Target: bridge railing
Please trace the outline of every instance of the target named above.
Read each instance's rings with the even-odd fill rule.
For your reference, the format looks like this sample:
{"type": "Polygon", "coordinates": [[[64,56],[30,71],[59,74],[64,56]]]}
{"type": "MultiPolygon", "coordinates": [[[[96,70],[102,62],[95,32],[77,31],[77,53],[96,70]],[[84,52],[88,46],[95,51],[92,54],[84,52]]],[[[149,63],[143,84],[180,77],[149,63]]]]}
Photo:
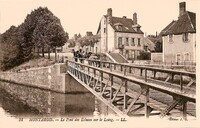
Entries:
{"type": "MultiPolygon", "coordinates": [[[[149,89],[155,90],[159,92],[161,92],[167,95],[170,95],[176,99],[174,103],[173,101],[171,106],[164,111],[162,112],[165,114],[171,110],[174,106],[172,105],[177,105],[180,101],[180,99],[183,100],[182,105],[187,106],[187,101],[196,103],[196,94],[190,91],[186,88],[181,87],[180,89],[174,88],[172,87],[174,86],[168,86],[166,87],[162,85],[150,82],[147,78],[147,70],[153,70],[158,71],[153,68],[141,67],[142,66],[132,67],[130,68],[138,68],[146,71],[144,73],[145,79],[139,79],[129,76],[127,76],[126,71],[123,73],[112,72],[113,69],[111,65],[115,65],[124,66],[124,65],[113,63],[108,62],[92,61],[88,62],[92,65],[88,65],[85,64],[72,61],[68,61],[68,72],[75,76],[77,78],[81,80],[83,84],[85,84],[89,86],[91,82],[92,79],[93,81],[93,87],[92,85],[93,90],[96,90],[97,85],[99,82],[100,87],[99,91],[102,96],[108,86],[110,86],[111,87],[110,92],[110,99],[112,102],[114,101],[121,90],[123,87],[123,91],[122,91],[124,99],[123,105],[125,109],[125,113],[127,113],[130,111],[131,107],[138,99],[141,95],[145,95],[145,105],[146,107],[149,102],[149,89]],[[131,98],[127,98],[127,95],[131,93],[128,87],[128,83],[132,83],[140,87],[138,94],[134,97],[132,102],[128,104],[128,100],[131,98]],[[117,79],[121,81],[121,82],[118,87],[119,88],[114,88],[115,83],[114,78],[115,80],[117,79]],[[110,70],[103,68],[103,63],[107,63],[110,64],[110,70]],[[108,78],[105,80],[106,75],[108,78]],[[96,64],[96,66],[92,66],[95,64],[96,64]]],[[[183,113],[186,115],[186,110],[185,110],[187,107],[184,107],[183,113]]],[[[183,72],[179,72],[177,73],[182,73],[184,75],[188,75],[187,73],[183,72]]],[[[131,66],[127,65],[125,65],[129,67],[131,66]]],[[[166,71],[164,70],[159,70],[162,71],[166,71]]],[[[148,107],[144,109],[146,110],[148,107]]]]}
{"type": "Polygon", "coordinates": [[[196,77],[196,73],[189,72],[185,71],[174,70],[170,69],[165,69],[152,67],[136,65],[132,65],[124,63],[117,63],[105,61],[95,60],[88,60],[88,62],[90,65],[102,68],[105,67],[110,68],[110,72],[111,71],[117,70],[123,72],[124,75],[128,74],[139,75],[135,72],[132,72],[136,70],[135,69],[140,71],[140,72],[139,76],[144,78],[147,81],[148,78],[156,79],[157,76],[161,78],[157,78],[157,80],[162,81],[167,83],[176,84],[176,85],[178,84],[180,85],[180,89],[183,90],[184,87],[188,89],[192,89],[194,90],[196,86],[196,77]],[[191,88],[189,87],[191,86],[195,86],[195,87],[191,88]],[[177,79],[175,81],[175,75],[177,79]],[[159,73],[161,74],[158,74],[159,73]],[[166,78],[163,78],[164,77],[166,78]]]}
{"type": "MultiPolygon", "coordinates": [[[[79,67],[79,68],[81,67],[83,71],[85,70],[89,71],[93,70],[93,72],[95,75],[97,71],[98,72],[101,74],[108,74],[109,76],[111,75],[121,79],[124,79],[131,82],[141,84],[148,85],[148,81],[150,82],[147,76],[147,70],[153,71],[156,72],[170,73],[174,75],[180,75],[180,83],[179,90],[181,94],[186,94],[188,92],[195,92],[196,94],[196,89],[192,89],[188,87],[188,85],[185,87],[183,87],[183,81],[182,77],[185,76],[187,76],[192,77],[197,76],[193,73],[181,71],[178,71],[162,69],[155,68],[149,67],[126,65],[118,63],[109,62],[105,61],[95,61],[91,60],[93,61],[88,61],[89,65],[88,65],[81,63],[72,61],[68,61],[68,64],[71,65],[71,64],[75,66],[74,68],[79,67]],[[127,67],[130,68],[136,68],[142,70],[140,71],[144,71],[144,76],[142,72],[140,72],[140,75],[143,75],[144,81],[142,79],[142,83],[139,82],[134,80],[132,82],[129,76],[127,79],[127,67]],[[115,67],[113,67],[116,66],[120,66],[120,71],[122,66],[122,68],[124,67],[123,73],[118,73],[112,72],[115,67]],[[109,64],[110,70],[106,70],[102,68],[104,63],[105,63],[109,64]],[[111,65],[115,65],[113,66],[111,66],[111,65]]],[[[103,79],[103,76],[101,76],[102,78],[100,79],[103,79]]],[[[173,93],[172,91],[171,93],[173,93]]]]}

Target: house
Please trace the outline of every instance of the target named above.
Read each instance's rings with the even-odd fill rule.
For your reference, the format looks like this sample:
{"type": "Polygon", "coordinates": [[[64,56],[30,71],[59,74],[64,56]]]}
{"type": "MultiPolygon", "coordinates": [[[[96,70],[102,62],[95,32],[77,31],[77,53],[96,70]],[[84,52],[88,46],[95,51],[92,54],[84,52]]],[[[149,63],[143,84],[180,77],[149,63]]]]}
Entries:
{"type": "Polygon", "coordinates": [[[103,15],[100,21],[99,26],[97,31],[97,35],[100,35],[100,52],[103,53],[120,53],[127,59],[137,59],[138,55],[139,57],[140,52],[144,50],[144,33],[140,30],[141,26],[137,23],[137,15],[135,12],[132,19],[125,17],[127,16],[120,17],[116,17],[112,15],[112,10],[113,9],[109,8],[106,15],[103,15]]]}
{"type": "Polygon", "coordinates": [[[185,63],[183,64],[189,63],[187,64],[196,62],[196,14],[192,12],[186,11],[186,4],[185,2],[181,2],[180,4],[179,2],[179,13],[178,20],[174,20],[161,31],[162,38],[163,44],[163,62],[166,63],[174,63],[178,64],[185,63]]]}
{"type": "Polygon", "coordinates": [[[69,41],[65,44],[69,46],[65,49],[69,49],[73,52],[74,51],[79,51],[81,49],[86,53],[90,53],[88,52],[95,53],[100,53],[100,47],[99,49],[100,41],[99,42],[100,38],[99,35],[93,35],[93,33],[91,32],[86,32],[86,35],[82,37],[81,36],[77,36],[77,34],[75,34],[73,38],[68,40],[69,41]]]}
{"type": "Polygon", "coordinates": [[[162,38],[156,34],[157,35],[149,35],[145,37],[144,38],[144,51],[147,52],[152,52],[150,53],[155,52],[162,52],[162,38]]]}
{"type": "Polygon", "coordinates": [[[95,53],[100,53],[100,48],[98,47],[100,44],[100,39],[99,35],[93,35],[93,33],[91,32],[86,32],[86,35],[85,36],[80,38],[77,40],[80,44],[81,47],[80,48],[86,53],[90,53],[88,52],[95,53]]]}

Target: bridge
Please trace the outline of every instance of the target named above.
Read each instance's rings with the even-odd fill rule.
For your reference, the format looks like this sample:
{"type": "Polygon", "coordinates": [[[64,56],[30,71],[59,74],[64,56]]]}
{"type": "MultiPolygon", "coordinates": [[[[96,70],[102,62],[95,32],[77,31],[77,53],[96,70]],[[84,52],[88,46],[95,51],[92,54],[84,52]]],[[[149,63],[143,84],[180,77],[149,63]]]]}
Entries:
{"type": "Polygon", "coordinates": [[[67,72],[82,85],[87,89],[116,113],[120,116],[142,116],[149,117],[154,115],[158,115],[162,118],[168,115],[177,114],[185,120],[187,120],[188,115],[196,116],[196,110],[195,106],[196,102],[196,74],[194,73],[169,69],[165,69],[152,67],[111,62],[94,60],[87,60],[88,64],[75,62],[73,61],[68,61],[68,65],[67,72]]]}

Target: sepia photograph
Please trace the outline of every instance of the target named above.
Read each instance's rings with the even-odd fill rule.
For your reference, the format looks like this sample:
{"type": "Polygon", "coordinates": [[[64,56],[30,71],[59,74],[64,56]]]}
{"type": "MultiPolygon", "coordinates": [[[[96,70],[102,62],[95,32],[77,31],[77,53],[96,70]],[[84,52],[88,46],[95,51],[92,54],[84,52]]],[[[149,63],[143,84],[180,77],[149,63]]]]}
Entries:
{"type": "Polygon", "coordinates": [[[199,112],[199,90],[196,86],[198,83],[196,72],[198,74],[198,37],[196,33],[198,30],[198,22],[200,0],[90,0],[0,0],[0,118],[0,128],[9,127],[25,128],[32,127],[81,127],[94,127],[115,128],[130,127],[187,128],[198,128],[199,112]]]}

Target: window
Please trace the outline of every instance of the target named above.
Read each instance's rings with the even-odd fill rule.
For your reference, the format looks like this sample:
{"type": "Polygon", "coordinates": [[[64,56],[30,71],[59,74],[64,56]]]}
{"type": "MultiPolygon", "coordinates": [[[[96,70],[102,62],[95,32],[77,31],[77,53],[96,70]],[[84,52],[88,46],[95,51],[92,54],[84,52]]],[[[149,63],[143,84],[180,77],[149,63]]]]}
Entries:
{"type": "Polygon", "coordinates": [[[138,40],[138,46],[141,46],[140,39],[139,37],[138,40]]]}
{"type": "Polygon", "coordinates": [[[173,42],[173,35],[171,33],[169,36],[169,42],[173,42]]]}
{"type": "Polygon", "coordinates": [[[178,65],[181,61],[181,55],[179,54],[176,55],[176,61],[178,65]]]}
{"type": "Polygon", "coordinates": [[[126,46],[129,46],[129,38],[126,38],[126,46]]]}
{"type": "Polygon", "coordinates": [[[184,33],[182,37],[183,41],[186,42],[188,41],[188,33],[184,33]]]}
{"type": "Polygon", "coordinates": [[[104,33],[106,33],[106,28],[104,28],[104,33]]]}
{"type": "Polygon", "coordinates": [[[135,46],[135,38],[133,38],[132,37],[131,46],[135,46]]]}
{"type": "Polygon", "coordinates": [[[190,58],[188,57],[190,57],[189,54],[190,53],[185,53],[184,59],[185,61],[189,61],[190,58]]]}
{"type": "Polygon", "coordinates": [[[122,31],[122,26],[120,25],[118,25],[118,30],[121,31],[122,31]]]}
{"type": "Polygon", "coordinates": [[[118,37],[118,44],[121,44],[122,46],[122,37],[118,37]]]}
{"type": "Polygon", "coordinates": [[[122,37],[118,37],[118,47],[121,48],[122,46],[122,37]]]}

